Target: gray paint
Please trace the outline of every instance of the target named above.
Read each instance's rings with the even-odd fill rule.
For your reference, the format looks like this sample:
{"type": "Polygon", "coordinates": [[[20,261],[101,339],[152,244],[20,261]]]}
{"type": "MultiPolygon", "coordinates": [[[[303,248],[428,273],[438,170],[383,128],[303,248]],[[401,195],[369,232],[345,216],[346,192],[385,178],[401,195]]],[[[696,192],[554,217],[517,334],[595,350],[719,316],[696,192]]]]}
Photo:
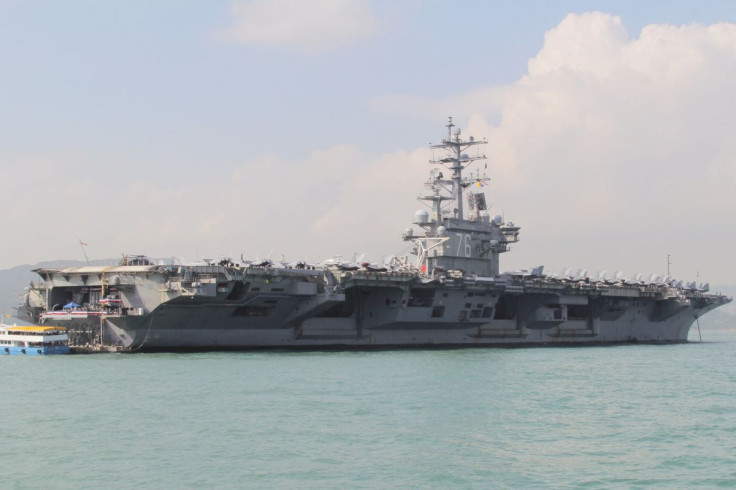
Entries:
{"type": "Polygon", "coordinates": [[[642,283],[594,281],[586,277],[558,278],[542,275],[542,268],[500,274],[498,257],[519,239],[520,227],[487,215],[483,198],[476,198],[468,189],[468,217],[464,214],[463,189],[488,181],[485,176],[462,177],[463,168],[483,155],[469,156],[464,151],[485,142],[463,141],[450,120],[447,139],[433,148],[445,150],[448,156],[432,162],[443,166],[452,176],[446,179],[443,172],[433,171],[420,200],[427,202],[431,212],[417,212],[414,224],[423,231],[407,230],[403,238],[414,245],[415,263],[403,256],[384,266],[330,262],[318,268],[304,264],[277,267],[268,261],[249,263],[223,259],[219,264],[155,265],[141,256],[125,257],[118,267],[85,267],[35,270],[42,280],[31,287],[21,311],[35,321],[42,321],[44,312],[74,299],[99,313],[88,318],[48,319],[44,321],[70,327],[72,343],[101,343],[129,350],[145,349],[286,347],[290,348],[407,346],[414,345],[551,345],[638,342],[685,342],[694,319],[731,300],[722,295],[708,294],[707,289],[670,283],[642,283]],[[121,305],[101,311],[100,298],[120,298],[121,305]]]}

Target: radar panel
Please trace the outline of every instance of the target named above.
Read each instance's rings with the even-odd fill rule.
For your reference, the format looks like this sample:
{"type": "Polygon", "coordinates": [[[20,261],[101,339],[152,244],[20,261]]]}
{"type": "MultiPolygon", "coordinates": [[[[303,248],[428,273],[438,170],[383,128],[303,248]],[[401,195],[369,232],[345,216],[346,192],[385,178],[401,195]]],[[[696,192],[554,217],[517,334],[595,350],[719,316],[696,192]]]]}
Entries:
{"type": "Polygon", "coordinates": [[[471,209],[478,211],[482,211],[487,210],[486,200],[485,199],[485,194],[481,193],[470,193],[466,196],[471,209]]]}

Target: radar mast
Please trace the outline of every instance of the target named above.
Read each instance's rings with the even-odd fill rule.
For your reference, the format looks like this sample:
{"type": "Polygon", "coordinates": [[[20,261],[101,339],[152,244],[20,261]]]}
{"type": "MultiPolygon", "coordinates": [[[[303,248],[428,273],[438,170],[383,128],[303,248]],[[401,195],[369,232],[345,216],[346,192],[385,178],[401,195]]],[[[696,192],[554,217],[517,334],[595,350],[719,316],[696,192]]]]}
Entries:
{"type": "Polygon", "coordinates": [[[476,183],[480,188],[490,179],[476,171],[468,177],[463,177],[463,171],[473,162],[487,157],[479,152],[474,157],[464,153],[470,147],[487,143],[486,139],[478,142],[472,136],[465,140],[461,139],[461,131],[455,128],[451,116],[447,124],[447,137],[438,145],[429,144],[431,148],[444,150],[444,158],[429,160],[433,164],[439,164],[452,173],[446,179],[438,167],[430,170],[430,177],[424,186],[430,191],[419,195],[418,200],[431,204],[433,215],[422,209],[415,213],[413,224],[424,229],[423,235],[415,235],[411,228],[404,230],[403,239],[414,243],[415,247],[412,253],[417,255],[417,268],[430,277],[446,273],[484,277],[493,277],[499,274],[499,254],[509,250],[509,244],[517,242],[520,228],[512,223],[505,223],[502,215],[491,219],[487,212],[485,197],[483,191],[466,193],[469,209],[467,219],[464,212],[463,190],[476,183]]]}
{"type": "Polygon", "coordinates": [[[429,146],[433,149],[442,149],[447,151],[447,156],[438,160],[429,160],[433,164],[439,164],[444,166],[453,172],[451,180],[445,182],[452,183],[453,189],[452,193],[456,203],[456,218],[460,220],[464,220],[463,201],[462,197],[464,188],[474,183],[484,183],[488,181],[487,177],[463,178],[462,171],[475,160],[486,160],[485,154],[479,154],[474,156],[470,156],[463,152],[473,146],[488,143],[485,139],[482,141],[476,141],[472,136],[467,140],[461,140],[461,131],[459,128],[453,133],[454,124],[451,117],[449,117],[447,126],[447,137],[443,139],[441,144],[429,146]]]}

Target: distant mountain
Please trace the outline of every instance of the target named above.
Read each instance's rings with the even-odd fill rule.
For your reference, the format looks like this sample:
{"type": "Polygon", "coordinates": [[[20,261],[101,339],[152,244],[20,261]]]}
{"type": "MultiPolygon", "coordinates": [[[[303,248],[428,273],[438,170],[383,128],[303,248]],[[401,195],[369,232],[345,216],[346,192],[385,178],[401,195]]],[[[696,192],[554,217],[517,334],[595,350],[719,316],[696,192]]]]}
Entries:
{"type": "MultiPolygon", "coordinates": [[[[715,329],[736,328],[736,315],[725,310],[730,306],[730,304],[710,312],[703,316],[699,321],[702,328],[707,329],[715,329]]],[[[694,324],[693,328],[695,328],[694,324]]]]}
{"type": "Polygon", "coordinates": [[[32,279],[34,274],[30,271],[36,267],[29,265],[23,265],[5,270],[0,270],[0,313],[4,314],[14,314],[14,307],[18,305],[25,286],[27,286],[32,279]]]}
{"type": "MultiPolygon", "coordinates": [[[[701,328],[736,328],[736,300],[717,309],[705,315],[700,321],[701,328]]],[[[725,286],[721,287],[712,287],[710,292],[724,294],[729,297],[736,298],[736,287],[732,286],[725,286]]]]}

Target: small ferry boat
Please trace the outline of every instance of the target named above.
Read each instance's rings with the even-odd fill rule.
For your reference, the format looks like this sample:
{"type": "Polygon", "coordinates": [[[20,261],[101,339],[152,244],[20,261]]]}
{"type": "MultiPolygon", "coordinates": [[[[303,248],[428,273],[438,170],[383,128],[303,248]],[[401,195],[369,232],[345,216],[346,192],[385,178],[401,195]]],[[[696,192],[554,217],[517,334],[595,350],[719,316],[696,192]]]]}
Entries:
{"type": "Polygon", "coordinates": [[[56,326],[47,326],[29,325],[25,326],[9,325],[0,324],[0,355],[4,354],[35,355],[68,354],[70,351],[68,343],[68,336],[65,328],[56,326]]]}

